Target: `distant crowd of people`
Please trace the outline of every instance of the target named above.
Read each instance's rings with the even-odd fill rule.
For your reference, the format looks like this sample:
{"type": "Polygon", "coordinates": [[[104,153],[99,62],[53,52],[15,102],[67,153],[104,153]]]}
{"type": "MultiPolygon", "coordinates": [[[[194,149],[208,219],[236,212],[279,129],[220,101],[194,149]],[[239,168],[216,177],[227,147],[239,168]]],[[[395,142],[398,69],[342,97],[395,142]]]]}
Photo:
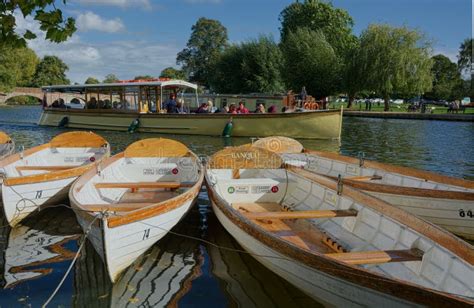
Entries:
{"type": "MultiPolygon", "coordinates": [[[[213,102],[210,100],[205,103],[201,104],[195,112],[200,114],[209,113],[217,113],[240,114],[247,114],[251,113],[245,105],[245,101],[240,101],[236,107],[236,104],[225,105],[220,109],[214,106],[213,102]]],[[[167,113],[189,113],[189,109],[185,107],[184,102],[180,99],[176,101],[176,95],[172,93],[169,98],[165,103],[164,106],[167,113]]],[[[254,112],[253,113],[277,113],[277,107],[274,105],[270,106],[267,111],[263,103],[258,103],[254,112]]],[[[283,113],[286,110],[282,110],[283,113]]]]}

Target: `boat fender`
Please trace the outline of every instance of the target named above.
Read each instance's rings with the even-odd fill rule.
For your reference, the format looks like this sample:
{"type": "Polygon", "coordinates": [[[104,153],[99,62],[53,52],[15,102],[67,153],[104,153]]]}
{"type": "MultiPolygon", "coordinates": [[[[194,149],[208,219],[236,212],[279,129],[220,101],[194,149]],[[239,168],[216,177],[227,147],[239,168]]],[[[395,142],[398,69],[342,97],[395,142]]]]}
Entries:
{"type": "Polygon", "coordinates": [[[69,117],[66,116],[62,118],[58,124],[58,127],[62,128],[63,127],[67,126],[67,125],[69,121],[69,117]]]}
{"type": "Polygon", "coordinates": [[[222,135],[224,137],[231,137],[232,134],[233,124],[232,116],[229,121],[226,124],[223,130],[222,135]]]}
{"type": "Polygon", "coordinates": [[[133,120],[128,129],[129,134],[130,133],[134,133],[138,128],[140,124],[140,122],[138,118],[134,119],[136,120],[133,120]]]}

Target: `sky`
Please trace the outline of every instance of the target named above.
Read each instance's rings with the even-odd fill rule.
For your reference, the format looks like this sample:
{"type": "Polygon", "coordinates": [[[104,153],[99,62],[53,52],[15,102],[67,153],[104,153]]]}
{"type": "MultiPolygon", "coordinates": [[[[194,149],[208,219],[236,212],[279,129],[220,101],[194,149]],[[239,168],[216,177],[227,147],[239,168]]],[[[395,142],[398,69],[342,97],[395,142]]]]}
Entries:
{"type": "MultiPolygon", "coordinates": [[[[158,76],[163,68],[170,66],[176,67],[176,54],[184,48],[191,32],[192,25],[201,17],[217,19],[227,28],[230,42],[237,43],[256,38],[259,34],[272,35],[278,42],[280,24],[278,17],[281,11],[293,1],[287,0],[67,0],[67,5],[57,4],[63,11],[64,15],[74,17],[78,31],[66,42],[58,44],[45,41],[37,23],[30,17],[25,18],[16,12],[17,30],[20,34],[27,28],[38,34],[38,38],[29,42],[29,46],[41,57],[45,55],[57,55],[69,66],[68,77],[72,82],[82,83],[90,76],[103,80],[106,74],[114,73],[121,79],[132,79],[138,75],[147,75],[158,76]]],[[[465,39],[472,37],[473,27],[472,18],[474,11],[472,7],[474,0],[332,0],[333,6],[347,10],[354,20],[354,34],[359,35],[370,23],[387,23],[394,26],[406,26],[420,30],[433,42],[434,54],[443,53],[455,62],[460,43],[465,39]]]]}

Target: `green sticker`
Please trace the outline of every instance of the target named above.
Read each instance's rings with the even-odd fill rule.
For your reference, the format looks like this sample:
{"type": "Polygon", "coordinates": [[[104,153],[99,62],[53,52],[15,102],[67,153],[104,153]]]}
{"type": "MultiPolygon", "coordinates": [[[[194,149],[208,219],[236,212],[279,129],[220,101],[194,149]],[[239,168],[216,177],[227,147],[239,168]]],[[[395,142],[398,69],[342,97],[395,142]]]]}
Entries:
{"type": "Polygon", "coordinates": [[[235,192],[235,188],[233,187],[229,187],[228,189],[228,193],[232,194],[233,193],[235,192]]]}

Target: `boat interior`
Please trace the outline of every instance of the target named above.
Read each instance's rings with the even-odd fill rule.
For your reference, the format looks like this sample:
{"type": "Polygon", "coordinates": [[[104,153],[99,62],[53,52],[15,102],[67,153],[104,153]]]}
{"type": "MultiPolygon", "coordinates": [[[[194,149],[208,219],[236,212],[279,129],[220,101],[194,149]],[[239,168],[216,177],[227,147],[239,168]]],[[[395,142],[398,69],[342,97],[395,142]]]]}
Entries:
{"type": "MultiPolygon", "coordinates": [[[[366,204],[342,194],[338,195],[337,191],[287,169],[217,169],[207,169],[208,181],[218,194],[217,198],[237,211],[251,223],[259,226],[262,232],[267,232],[279,241],[284,241],[301,249],[317,255],[322,255],[387,277],[396,278],[426,287],[467,297],[474,297],[474,266],[468,262],[430,238],[366,204]]],[[[348,167],[323,160],[319,166],[324,166],[325,170],[335,172],[348,167]]]]}
{"type": "Polygon", "coordinates": [[[94,175],[83,184],[74,189],[73,193],[80,206],[89,211],[101,211],[128,212],[140,209],[169,200],[189,190],[199,179],[200,168],[195,158],[191,156],[184,157],[123,157],[113,162],[102,170],[96,170],[94,175]]]}
{"type": "Polygon", "coordinates": [[[303,153],[295,154],[282,154],[283,159],[287,164],[302,167],[307,170],[316,173],[333,177],[337,177],[340,175],[347,180],[361,181],[373,183],[409,187],[438,190],[455,191],[474,192],[474,189],[471,189],[453,185],[436,182],[402,174],[369,167],[363,165],[362,159],[360,164],[355,164],[311,154],[303,153]]]}
{"type": "Polygon", "coordinates": [[[17,159],[2,167],[3,171],[9,177],[19,177],[53,172],[66,170],[89,164],[102,159],[104,155],[108,155],[108,149],[104,147],[95,148],[87,147],[46,147],[29,155],[23,155],[20,151],[18,159],[17,159]]]}

